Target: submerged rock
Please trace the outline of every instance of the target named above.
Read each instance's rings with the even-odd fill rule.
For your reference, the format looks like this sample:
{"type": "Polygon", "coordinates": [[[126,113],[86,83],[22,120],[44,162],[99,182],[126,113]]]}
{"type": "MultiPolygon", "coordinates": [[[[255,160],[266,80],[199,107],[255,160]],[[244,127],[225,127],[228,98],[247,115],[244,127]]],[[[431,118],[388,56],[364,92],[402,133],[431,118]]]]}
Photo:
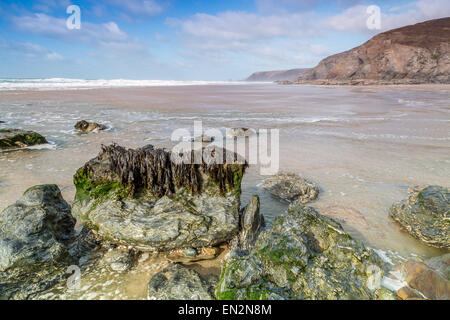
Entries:
{"type": "Polygon", "coordinates": [[[408,190],[408,199],[402,201],[393,205],[390,210],[389,215],[414,237],[431,246],[450,249],[450,191],[446,188],[438,186],[428,186],[424,188],[418,187],[413,187],[408,190]]]}
{"type": "Polygon", "coordinates": [[[400,272],[402,280],[406,282],[408,285],[398,290],[398,296],[403,300],[413,299],[450,300],[450,254],[447,254],[440,257],[436,257],[423,262],[409,261],[395,268],[400,272]]]}
{"type": "Polygon", "coordinates": [[[230,246],[230,250],[247,250],[251,248],[258,235],[262,229],[265,225],[264,216],[259,212],[260,208],[260,203],[258,195],[254,195],[247,206],[240,211],[239,228],[239,234],[231,241],[230,246]]]}
{"type": "Polygon", "coordinates": [[[83,133],[88,133],[96,131],[99,131],[107,129],[107,127],[101,124],[96,123],[92,122],[88,122],[84,120],[80,120],[82,121],[77,122],[74,127],[77,130],[83,133]]]}
{"type": "Polygon", "coordinates": [[[0,129],[0,149],[9,149],[22,148],[35,145],[44,144],[48,143],[46,139],[41,135],[37,133],[32,131],[28,131],[17,129],[0,129]]]}
{"type": "Polygon", "coordinates": [[[226,136],[230,138],[237,137],[246,137],[255,134],[255,132],[253,129],[245,128],[234,128],[230,129],[227,129],[226,136]]]}
{"type": "Polygon", "coordinates": [[[282,199],[289,202],[294,202],[298,204],[305,204],[316,199],[319,193],[319,189],[317,185],[295,174],[277,174],[279,175],[272,176],[264,181],[264,187],[269,193],[275,197],[282,199]]]}
{"type": "Polygon", "coordinates": [[[155,274],[150,280],[148,286],[148,300],[214,300],[214,293],[215,279],[210,278],[206,279],[202,278],[200,274],[179,264],[171,264],[163,270],[155,274]]]}
{"type": "Polygon", "coordinates": [[[50,287],[63,279],[66,271],[65,267],[77,260],[70,255],[70,241],[75,236],[74,229],[75,221],[70,212],[70,207],[62,197],[59,188],[55,185],[44,185],[33,187],[27,190],[21,199],[14,204],[6,208],[0,215],[0,299],[24,299],[50,287]]]}
{"type": "MultiPolygon", "coordinates": [[[[237,156],[223,164],[206,163],[204,157],[201,164],[185,164],[172,162],[172,154],[162,149],[147,148],[143,149],[126,149],[116,145],[103,146],[101,153],[78,170],[74,178],[74,183],[77,190],[72,212],[88,227],[94,230],[100,238],[112,243],[132,246],[143,251],[167,251],[175,249],[211,247],[230,240],[238,231],[238,226],[241,186],[241,181],[247,164],[236,163],[237,156]]],[[[195,154],[186,154],[192,160],[195,154]]]]}
{"type": "Polygon", "coordinates": [[[384,271],[384,265],[381,259],[372,250],[367,248],[359,241],[355,240],[343,230],[340,224],[333,220],[317,213],[313,208],[293,204],[289,207],[287,215],[278,217],[273,223],[271,229],[261,232],[249,254],[231,253],[229,258],[222,267],[222,272],[216,290],[216,298],[221,299],[377,299],[376,291],[379,287],[384,271]]]}

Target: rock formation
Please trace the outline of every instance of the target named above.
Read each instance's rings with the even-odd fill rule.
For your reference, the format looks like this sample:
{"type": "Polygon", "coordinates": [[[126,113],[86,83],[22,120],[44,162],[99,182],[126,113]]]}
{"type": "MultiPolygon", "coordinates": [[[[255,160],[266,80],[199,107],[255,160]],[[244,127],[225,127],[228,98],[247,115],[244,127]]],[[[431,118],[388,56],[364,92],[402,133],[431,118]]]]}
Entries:
{"type": "Polygon", "coordinates": [[[408,199],[402,201],[392,206],[389,213],[390,217],[396,221],[407,231],[414,237],[431,246],[450,249],[450,191],[446,188],[438,186],[429,186],[424,188],[418,187],[411,187],[408,191],[408,199]]]}
{"type": "Polygon", "coordinates": [[[28,131],[17,129],[0,129],[0,149],[11,149],[22,148],[35,145],[44,144],[48,143],[46,139],[41,135],[37,133],[32,131],[28,131]]]}
{"type": "Polygon", "coordinates": [[[154,275],[150,280],[148,286],[148,300],[214,300],[214,287],[216,283],[216,279],[210,277],[207,279],[203,278],[200,274],[179,264],[170,264],[168,267],[154,275]]]}
{"type": "Polygon", "coordinates": [[[328,57],[323,60],[314,68],[300,76],[297,81],[301,83],[313,81],[318,84],[371,84],[450,83],[450,18],[443,18],[428,21],[388,31],[377,35],[362,45],[351,50],[328,57]]]}
{"type": "Polygon", "coordinates": [[[273,196],[280,199],[290,202],[294,202],[300,204],[305,204],[316,199],[319,193],[319,189],[317,185],[300,177],[300,176],[293,174],[279,174],[270,177],[264,181],[264,188],[273,196]]]}
{"type": "MultiPolygon", "coordinates": [[[[225,164],[206,163],[204,159],[219,157],[220,152],[203,150],[205,155],[201,164],[180,164],[172,162],[172,153],[164,150],[150,147],[134,150],[113,145],[102,147],[102,152],[77,171],[73,181],[77,190],[72,212],[84,225],[94,230],[101,239],[112,243],[130,246],[147,251],[168,251],[173,249],[210,247],[228,241],[238,233],[241,181],[247,164],[238,163],[236,154],[231,158],[223,159],[225,164]]],[[[193,152],[182,155],[194,160],[195,156],[193,152]]]]}
{"type": "Polygon", "coordinates": [[[107,127],[101,124],[96,123],[92,122],[88,122],[84,120],[80,120],[82,121],[77,122],[74,127],[76,130],[82,133],[87,133],[94,132],[98,131],[105,130],[107,127]]]}
{"type": "Polygon", "coordinates": [[[231,252],[228,260],[224,263],[219,281],[216,290],[216,298],[221,299],[377,299],[378,282],[384,273],[384,265],[380,258],[372,250],[367,248],[359,241],[352,239],[337,222],[319,214],[312,208],[291,204],[286,215],[278,217],[273,223],[271,229],[261,232],[249,254],[242,254],[238,252],[231,252]]]}

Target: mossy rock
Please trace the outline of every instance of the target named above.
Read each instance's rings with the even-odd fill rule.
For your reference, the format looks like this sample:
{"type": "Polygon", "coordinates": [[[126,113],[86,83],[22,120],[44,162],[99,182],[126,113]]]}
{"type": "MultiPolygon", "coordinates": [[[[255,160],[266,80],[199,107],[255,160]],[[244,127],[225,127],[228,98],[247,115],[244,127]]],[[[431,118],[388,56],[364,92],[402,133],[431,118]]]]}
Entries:
{"type": "Polygon", "coordinates": [[[0,129],[0,149],[13,149],[48,143],[46,139],[41,135],[35,132],[31,131],[26,131],[18,129],[0,129]]]}
{"type": "Polygon", "coordinates": [[[287,215],[277,218],[272,225],[271,229],[265,231],[260,234],[252,250],[246,255],[232,252],[230,257],[223,266],[221,276],[216,291],[217,299],[377,299],[375,290],[379,288],[379,284],[372,285],[373,276],[380,280],[384,272],[384,263],[373,250],[367,248],[359,241],[354,239],[344,231],[339,223],[316,212],[314,208],[293,204],[289,207],[287,215]]]}

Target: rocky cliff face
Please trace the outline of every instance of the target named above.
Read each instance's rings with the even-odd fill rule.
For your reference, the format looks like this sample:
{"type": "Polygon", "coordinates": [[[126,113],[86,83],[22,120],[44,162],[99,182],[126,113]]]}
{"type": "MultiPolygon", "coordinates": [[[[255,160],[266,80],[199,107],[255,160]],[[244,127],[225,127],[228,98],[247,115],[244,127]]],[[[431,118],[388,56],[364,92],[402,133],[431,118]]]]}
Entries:
{"type": "Polygon", "coordinates": [[[293,81],[295,80],[304,73],[310,70],[310,68],[303,68],[298,69],[285,70],[273,71],[268,71],[256,72],[249,76],[245,81],[293,81]]]}
{"type": "Polygon", "coordinates": [[[450,83],[450,18],[443,18],[424,22],[388,31],[377,35],[362,45],[351,50],[331,56],[323,60],[314,68],[299,77],[297,81],[302,82],[314,81],[323,84],[396,83],[450,83]]]}

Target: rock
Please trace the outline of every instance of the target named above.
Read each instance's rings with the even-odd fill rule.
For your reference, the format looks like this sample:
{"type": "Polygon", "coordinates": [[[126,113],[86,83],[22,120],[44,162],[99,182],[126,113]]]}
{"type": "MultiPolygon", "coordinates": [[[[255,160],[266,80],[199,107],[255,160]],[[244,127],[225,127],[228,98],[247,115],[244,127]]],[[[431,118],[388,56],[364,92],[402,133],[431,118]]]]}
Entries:
{"type": "Polygon", "coordinates": [[[377,35],[359,47],[325,58],[314,68],[298,77],[297,83],[336,84],[362,85],[375,84],[450,83],[450,38],[448,30],[450,26],[450,17],[428,21],[388,31],[377,35]]]}
{"type": "Polygon", "coordinates": [[[450,300],[450,280],[449,276],[450,272],[450,254],[445,255],[440,257],[436,257],[426,261],[424,263],[415,261],[409,261],[395,268],[400,271],[403,279],[409,286],[402,288],[398,292],[398,296],[403,299],[416,298],[436,300],[450,300]]]}
{"type": "Polygon", "coordinates": [[[214,300],[214,284],[204,279],[195,271],[178,264],[171,264],[163,270],[155,274],[150,280],[148,286],[148,300],[214,300]]]}
{"type": "Polygon", "coordinates": [[[340,224],[333,220],[319,214],[313,208],[290,204],[287,214],[276,218],[272,225],[271,229],[261,232],[249,254],[245,255],[232,254],[222,267],[222,272],[216,290],[216,298],[221,299],[372,299],[378,298],[375,292],[379,287],[384,271],[384,263],[373,250],[367,248],[359,241],[352,239],[342,228],[340,224]]]}
{"type": "Polygon", "coordinates": [[[253,129],[245,128],[233,128],[231,129],[227,129],[226,135],[228,138],[241,137],[247,137],[252,135],[256,133],[255,132],[253,129]]]}
{"type": "Polygon", "coordinates": [[[174,249],[212,247],[228,241],[238,233],[241,181],[247,164],[228,161],[224,164],[207,164],[204,157],[202,164],[178,164],[171,161],[173,154],[162,149],[126,149],[116,145],[103,146],[101,153],[78,170],[74,178],[74,183],[77,189],[72,211],[87,228],[93,229],[102,240],[113,243],[130,246],[143,251],[169,251],[174,249]]]}
{"type": "Polygon", "coordinates": [[[6,123],[4,122],[6,121],[1,121],[0,119],[0,124],[6,123]]]}
{"type": "Polygon", "coordinates": [[[209,136],[205,135],[200,135],[202,136],[198,136],[191,138],[191,142],[213,142],[215,140],[214,137],[209,136]]]}
{"type": "Polygon", "coordinates": [[[398,297],[403,300],[424,300],[423,296],[418,292],[415,290],[411,288],[406,286],[407,287],[400,288],[397,292],[398,297]]]}
{"type": "Polygon", "coordinates": [[[162,255],[171,262],[188,264],[190,263],[205,260],[211,260],[216,258],[223,250],[218,247],[204,247],[198,250],[193,248],[188,248],[173,250],[162,255]]]}
{"type": "Polygon", "coordinates": [[[102,259],[102,262],[110,267],[113,271],[120,272],[124,272],[128,271],[133,268],[133,266],[137,263],[138,259],[138,254],[135,250],[119,249],[111,249],[106,252],[102,259]]]}
{"type": "Polygon", "coordinates": [[[48,143],[46,139],[41,135],[35,132],[31,131],[26,131],[18,129],[0,129],[0,149],[9,149],[22,148],[35,145],[44,144],[48,143]]]}
{"type": "Polygon", "coordinates": [[[284,200],[290,202],[294,202],[298,204],[305,204],[316,199],[319,193],[319,189],[317,185],[300,177],[300,176],[293,174],[279,174],[270,177],[264,181],[264,188],[273,196],[284,200]]]}
{"type": "Polygon", "coordinates": [[[74,229],[75,221],[70,212],[70,207],[62,197],[59,188],[55,185],[44,185],[33,187],[27,190],[21,199],[14,204],[6,208],[0,215],[0,298],[7,299],[15,298],[20,299],[27,298],[55,284],[63,279],[66,271],[65,267],[77,261],[69,253],[69,242],[75,236],[74,229]]]}
{"type": "Polygon", "coordinates": [[[402,201],[392,206],[389,212],[390,217],[396,221],[407,231],[414,237],[431,246],[450,249],[450,194],[449,189],[438,186],[429,186],[424,188],[418,187],[413,187],[408,190],[408,199],[402,201]]]}
{"type": "Polygon", "coordinates": [[[86,133],[95,132],[107,129],[107,127],[101,124],[96,123],[92,122],[88,122],[84,120],[81,120],[76,123],[74,127],[77,130],[83,133],[86,133]]]}
{"type": "Polygon", "coordinates": [[[254,195],[247,206],[240,211],[239,228],[239,234],[231,241],[230,246],[230,250],[249,250],[252,246],[257,237],[261,230],[265,225],[264,216],[259,212],[260,208],[260,203],[258,195],[254,195]]]}

